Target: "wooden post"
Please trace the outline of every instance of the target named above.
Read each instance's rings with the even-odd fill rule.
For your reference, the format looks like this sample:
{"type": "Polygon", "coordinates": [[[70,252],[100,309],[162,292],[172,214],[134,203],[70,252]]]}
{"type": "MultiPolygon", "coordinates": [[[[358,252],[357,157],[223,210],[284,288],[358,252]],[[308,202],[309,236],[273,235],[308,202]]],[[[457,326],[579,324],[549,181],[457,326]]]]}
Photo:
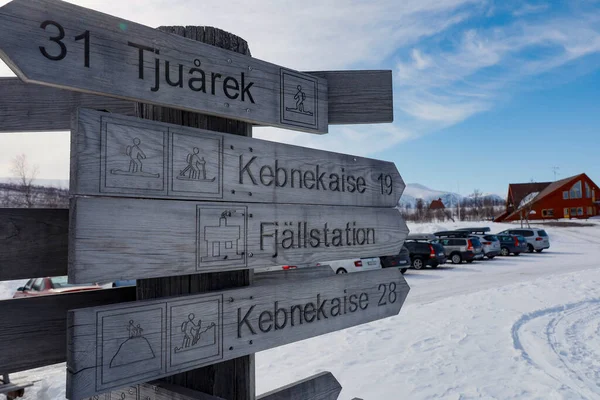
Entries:
{"type": "MultiPolygon", "coordinates": [[[[169,383],[223,398],[227,400],[255,400],[255,376],[254,355],[250,355],[202,368],[174,375],[163,380],[169,383]]],[[[163,278],[137,280],[137,296],[138,300],[210,291],[249,285],[252,280],[252,270],[200,274],[163,278]]],[[[142,118],[251,137],[252,131],[251,124],[233,120],[140,103],[137,108],[137,115],[142,118]]],[[[213,27],[189,26],[158,27],[159,30],[188,38],[250,56],[250,52],[247,42],[237,36],[213,27]]]]}

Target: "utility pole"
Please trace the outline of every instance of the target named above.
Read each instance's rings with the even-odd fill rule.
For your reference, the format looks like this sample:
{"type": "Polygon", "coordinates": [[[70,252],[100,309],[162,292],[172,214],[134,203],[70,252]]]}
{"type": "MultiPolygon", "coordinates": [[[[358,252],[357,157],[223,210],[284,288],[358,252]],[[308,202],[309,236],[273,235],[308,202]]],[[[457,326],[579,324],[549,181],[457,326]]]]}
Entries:
{"type": "Polygon", "coordinates": [[[458,217],[458,221],[461,221],[461,213],[460,196],[460,186],[458,182],[457,183],[457,201],[458,217]]]}
{"type": "Polygon", "coordinates": [[[557,179],[558,171],[560,168],[557,166],[553,166],[552,168],[554,176],[554,181],[558,180],[557,179]]]}

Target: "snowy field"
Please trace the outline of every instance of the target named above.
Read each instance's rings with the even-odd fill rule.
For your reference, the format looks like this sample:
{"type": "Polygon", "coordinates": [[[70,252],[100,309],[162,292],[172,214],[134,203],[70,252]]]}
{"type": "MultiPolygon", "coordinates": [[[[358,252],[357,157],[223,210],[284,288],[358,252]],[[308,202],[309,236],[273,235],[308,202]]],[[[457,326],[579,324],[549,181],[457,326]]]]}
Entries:
{"type": "MultiPolygon", "coordinates": [[[[331,371],[344,387],[340,399],[347,400],[357,397],[367,400],[420,399],[600,399],[600,220],[591,227],[544,227],[551,237],[550,251],[455,266],[448,264],[435,270],[408,271],[405,276],[411,288],[406,304],[398,316],[333,333],[256,354],[257,393],[261,393],[322,371],[331,371]]],[[[64,398],[65,368],[63,364],[20,373],[13,376],[39,381],[24,399],[48,400],[64,398]]],[[[430,232],[462,226],[488,225],[496,232],[515,225],[470,222],[465,224],[428,224],[410,226],[412,232],[430,232]]],[[[10,296],[20,282],[0,283],[0,296],[10,296]]]]}

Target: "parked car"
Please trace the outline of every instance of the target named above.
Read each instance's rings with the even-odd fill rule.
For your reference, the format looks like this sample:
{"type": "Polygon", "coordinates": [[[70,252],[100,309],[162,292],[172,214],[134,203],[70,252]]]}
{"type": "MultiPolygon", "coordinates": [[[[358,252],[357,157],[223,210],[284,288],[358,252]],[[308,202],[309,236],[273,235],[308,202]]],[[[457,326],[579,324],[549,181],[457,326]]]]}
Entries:
{"type": "Polygon", "coordinates": [[[539,253],[546,249],[550,248],[550,242],[549,237],[545,230],[537,228],[521,228],[517,229],[510,229],[503,231],[498,234],[520,235],[524,237],[527,242],[528,252],[532,253],[535,251],[539,253]]]}
{"type": "Polygon", "coordinates": [[[483,246],[484,256],[489,259],[493,259],[496,255],[497,257],[501,252],[501,247],[500,242],[496,236],[489,233],[492,230],[488,227],[483,227],[479,228],[462,228],[457,230],[469,232],[473,236],[478,237],[483,246]]]}
{"type": "Polygon", "coordinates": [[[356,272],[366,271],[370,270],[381,269],[381,263],[379,257],[370,257],[368,258],[357,258],[341,260],[326,261],[320,262],[316,264],[317,266],[328,265],[331,267],[336,274],[342,274],[356,272]]]}
{"type": "Polygon", "coordinates": [[[470,264],[475,260],[480,260],[484,258],[483,248],[480,241],[477,237],[471,236],[469,232],[461,231],[442,231],[433,234],[438,237],[438,243],[442,245],[444,248],[446,256],[455,264],[459,264],[465,261],[470,264]]]}
{"type": "Polygon", "coordinates": [[[103,287],[98,284],[69,284],[68,281],[67,276],[61,276],[57,277],[32,278],[23,287],[19,287],[12,298],[34,297],[38,296],[51,295],[101,289],[103,287]]]}
{"type": "Polygon", "coordinates": [[[408,236],[405,245],[410,253],[410,259],[411,265],[414,269],[419,270],[426,266],[436,268],[441,264],[446,263],[447,259],[444,248],[441,244],[431,241],[438,239],[432,235],[422,235],[414,234],[408,236]]]}
{"type": "Polygon", "coordinates": [[[497,235],[501,245],[501,256],[509,256],[511,253],[517,256],[521,253],[528,250],[527,247],[527,243],[524,237],[515,235],[497,235]]]}
{"type": "Polygon", "coordinates": [[[398,267],[401,269],[401,273],[404,274],[407,270],[411,263],[410,253],[405,244],[401,249],[398,255],[394,256],[384,256],[380,257],[380,263],[382,268],[398,267]]]}

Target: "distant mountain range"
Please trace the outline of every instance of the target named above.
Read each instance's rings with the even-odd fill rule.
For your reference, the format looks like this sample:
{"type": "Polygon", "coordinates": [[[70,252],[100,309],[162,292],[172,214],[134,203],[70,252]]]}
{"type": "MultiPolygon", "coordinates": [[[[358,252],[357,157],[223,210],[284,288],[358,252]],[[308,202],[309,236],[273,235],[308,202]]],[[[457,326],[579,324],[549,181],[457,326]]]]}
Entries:
{"type": "MultiPolygon", "coordinates": [[[[422,198],[428,204],[433,200],[441,199],[446,207],[454,206],[458,200],[462,202],[465,199],[469,199],[473,198],[473,194],[465,196],[455,193],[431,189],[419,183],[408,183],[399,202],[399,206],[403,206],[409,203],[414,209],[417,199],[422,198]]],[[[62,179],[37,179],[32,183],[35,185],[65,189],[69,189],[69,181],[62,179]]],[[[482,193],[482,197],[491,199],[497,201],[504,202],[505,198],[496,194],[482,193]]],[[[17,183],[17,180],[13,178],[0,178],[0,183],[17,183]]]]}
{"type": "MultiPolygon", "coordinates": [[[[472,199],[474,195],[472,194],[465,196],[455,193],[431,189],[421,184],[415,183],[408,183],[399,202],[400,207],[409,204],[414,208],[416,204],[417,199],[422,198],[428,206],[432,200],[441,199],[445,206],[448,207],[454,206],[458,201],[462,201],[466,199],[472,199]]],[[[482,193],[481,197],[501,202],[505,201],[505,198],[496,194],[482,193]]]]}

